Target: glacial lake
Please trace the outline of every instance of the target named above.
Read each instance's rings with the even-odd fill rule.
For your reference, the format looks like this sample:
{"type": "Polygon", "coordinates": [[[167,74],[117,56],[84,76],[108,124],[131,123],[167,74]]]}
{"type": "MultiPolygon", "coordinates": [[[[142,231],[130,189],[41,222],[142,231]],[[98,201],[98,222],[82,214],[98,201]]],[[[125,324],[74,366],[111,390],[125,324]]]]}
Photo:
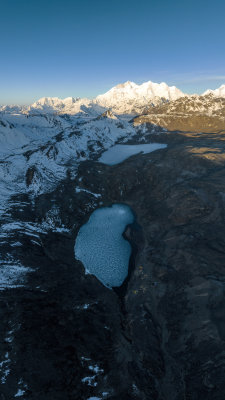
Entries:
{"type": "Polygon", "coordinates": [[[121,204],[115,204],[110,207],[105,207],[95,210],[91,215],[87,223],[81,227],[77,236],[75,244],[75,258],[79,260],[83,263],[86,272],[95,275],[105,286],[110,288],[121,286],[128,274],[129,261],[132,250],[130,243],[121,236],[125,230],[126,226],[134,222],[134,215],[129,206],[121,204]]]}
{"type": "Polygon", "coordinates": [[[110,148],[102,154],[98,161],[105,164],[113,166],[122,162],[131,156],[137,154],[142,153],[146,154],[154,151],[157,150],[166,148],[168,146],[165,144],[156,143],[152,143],[150,144],[128,145],[122,144],[118,144],[110,148]]]}

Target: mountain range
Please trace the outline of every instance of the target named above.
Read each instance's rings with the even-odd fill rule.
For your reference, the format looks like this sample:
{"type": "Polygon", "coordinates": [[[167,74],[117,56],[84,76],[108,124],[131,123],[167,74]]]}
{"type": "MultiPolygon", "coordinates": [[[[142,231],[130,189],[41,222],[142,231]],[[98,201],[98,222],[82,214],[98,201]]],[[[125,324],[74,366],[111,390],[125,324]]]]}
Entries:
{"type": "MultiPolygon", "coordinates": [[[[117,114],[136,114],[145,112],[146,108],[166,102],[176,100],[183,97],[200,97],[197,95],[187,95],[174,86],[169,86],[163,82],[159,84],[149,81],[137,86],[134,82],[127,81],[112,88],[104,94],[98,95],[95,99],[79,98],[70,97],[63,99],[56,97],[43,97],[29,106],[8,105],[0,107],[0,112],[21,113],[46,113],[69,114],[78,114],[83,115],[87,114],[96,115],[101,111],[101,106],[105,109],[109,108],[117,114]]],[[[225,85],[222,85],[221,87],[215,90],[208,90],[203,93],[202,96],[207,96],[210,94],[215,97],[225,97],[225,85]]]]}
{"type": "Polygon", "coordinates": [[[1,191],[0,195],[1,205],[4,210],[10,196],[14,193],[28,192],[36,195],[51,190],[60,180],[66,176],[70,163],[74,165],[82,160],[87,159],[95,152],[111,147],[117,141],[125,137],[130,138],[147,125],[150,132],[163,131],[192,131],[217,132],[224,129],[225,113],[225,84],[214,91],[207,91],[202,95],[186,95],[174,86],[170,87],[164,83],[160,84],[149,82],[139,85],[129,81],[115,87],[92,100],[69,97],[63,100],[56,97],[44,97],[29,106],[1,106],[0,111],[0,154],[2,161],[0,168],[1,179],[0,184],[1,191]],[[76,163],[74,159],[74,150],[76,154],[76,163]]]}

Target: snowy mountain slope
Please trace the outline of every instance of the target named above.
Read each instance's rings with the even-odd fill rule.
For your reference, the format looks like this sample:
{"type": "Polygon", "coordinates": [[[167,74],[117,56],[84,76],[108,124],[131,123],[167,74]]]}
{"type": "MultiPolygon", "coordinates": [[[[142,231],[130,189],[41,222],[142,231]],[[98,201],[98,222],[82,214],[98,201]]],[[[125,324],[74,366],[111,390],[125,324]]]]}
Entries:
{"type": "Polygon", "coordinates": [[[27,111],[28,107],[29,106],[12,105],[5,105],[1,106],[0,104],[0,112],[3,113],[8,113],[6,114],[13,113],[22,113],[27,111]]]}
{"type": "Polygon", "coordinates": [[[214,90],[209,89],[204,92],[203,95],[203,96],[211,94],[216,97],[225,97],[225,84],[220,87],[214,90]]]}
{"type": "Polygon", "coordinates": [[[55,134],[61,130],[66,128],[70,125],[65,118],[61,118],[57,116],[52,116],[47,114],[42,116],[26,114],[14,114],[0,113],[0,155],[4,153],[8,155],[10,151],[15,151],[16,148],[20,149],[24,146],[31,145],[36,142],[45,144],[44,143],[55,134]]]}
{"type": "Polygon", "coordinates": [[[45,113],[70,114],[72,115],[79,114],[83,116],[88,115],[96,116],[105,111],[105,109],[103,109],[92,101],[88,99],[84,98],[83,99],[70,97],[64,99],[60,99],[56,97],[44,97],[35,102],[26,110],[30,113],[45,113]]]}
{"type": "Polygon", "coordinates": [[[103,107],[112,108],[114,112],[121,113],[130,113],[134,112],[137,107],[142,107],[147,105],[153,103],[161,98],[168,100],[174,100],[185,95],[182,92],[174,86],[170,87],[164,82],[159,84],[151,82],[151,81],[143,83],[142,85],[138,85],[133,82],[128,81],[123,84],[120,84],[114,87],[104,94],[96,97],[95,101],[103,107]]]}
{"type": "Polygon", "coordinates": [[[94,115],[107,109],[110,108],[116,113],[121,114],[134,114],[139,112],[141,108],[142,108],[153,103],[159,103],[160,99],[173,100],[185,95],[182,92],[174,86],[170,87],[165,83],[158,84],[150,81],[140,85],[128,81],[123,84],[120,84],[114,87],[104,94],[98,96],[93,100],[85,99],[87,98],[82,99],[70,97],[63,100],[56,97],[45,97],[40,99],[29,107],[28,108],[28,113],[33,113],[37,112],[46,113],[71,114],[86,113],[94,115]]]}
{"type": "Polygon", "coordinates": [[[65,178],[68,171],[75,173],[78,163],[83,160],[87,159],[91,156],[92,152],[96,153],[111,146],[120,138],[134,134],[135,130],[127,123],[107,114],[97,118],[81,119],[75,117],[65,118],[65,116],[55,115],[24,115],[0,114],[0,212],[5,210],[10,197],[15,194],[22,193],[29,193],[34,195],[46,192],[53,189],[61,179],[65,178]]]}

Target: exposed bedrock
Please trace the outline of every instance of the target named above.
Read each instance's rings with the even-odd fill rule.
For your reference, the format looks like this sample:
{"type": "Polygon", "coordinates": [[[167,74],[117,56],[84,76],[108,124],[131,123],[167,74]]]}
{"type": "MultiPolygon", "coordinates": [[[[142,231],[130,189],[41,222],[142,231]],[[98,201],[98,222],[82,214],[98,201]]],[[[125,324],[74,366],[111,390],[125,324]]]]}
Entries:
{"type": "MultiPolygon", "coordinates": [[[[114,400],[179,400],[183,399],[200,400],[222,400],[225,396],[224,376],[225,372],[225,298],[224,294],[225,284],[225,203],[224,134],[180,134],[167,133],[156,136],[152,135],[152,141],[167,143],[169,147],[149,154],[134,156],[120,164],[111,167],[92,161],[81,162],[76,180],[67,179],[54,192],[38,197],[33,211],[25,210],[37,221],[41,221],[53,201],[59,208],[61,221],[70,231],[66,233],[52,233],[40,235],[41,247],[27,241],[26,254],[20,254],[23,264],[29,264],[34,270],[27,285],[27,290],[15,289],[15,297],[7,298],[7,292],[1,296],[1,315],[21,321],[14,342],[15,376],[21,376],[28,386],[27,398],[33,400],[86,400],[92,397],[114,400]],[[122,297],[116,291],[107,289],[93,275],[86,275],[82,264],[74,259],[74,243],[78,231],[97,207],[121,202],[127,204],[134,210],[140,231],[131,228],[126,231],[126,236],[136,247],[135,261],[122,297]],[[88,192],[102,195],[97,197],[88,192]],[[79,186],[80,192],[74,191],[79,186]]],[[[7,399],[13,395],[12,388],[15,382],[13,381],[3,392],[7,399]]]]}

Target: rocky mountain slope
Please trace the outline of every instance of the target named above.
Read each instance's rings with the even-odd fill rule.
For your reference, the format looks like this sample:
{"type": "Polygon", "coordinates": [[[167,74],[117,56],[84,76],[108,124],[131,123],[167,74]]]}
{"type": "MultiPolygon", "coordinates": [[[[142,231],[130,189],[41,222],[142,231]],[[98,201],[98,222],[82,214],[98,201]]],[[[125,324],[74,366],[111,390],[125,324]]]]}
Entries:
{"type": "Polygon", "coordinates": [[[225,129],[225,97],[216,97],[211,94],[200,96],[195,95],[191,96],[186,96],[170,102],[156,106],[151,107],[142,115],[135,118],[134,124],[136,125],[146,123],[151,124],[155,124],[171,131],[215,132],[218,132],[225,129]]]}
{"type": "Polygon", "coordinates": [[[225,206],[225,150],[224,99],[209,95],[205,96],[187,96],[155,105],[145,104],[141,109],[141,114],[133,120],[133,115],[116,115],[99,104],[86,102],[85,108],[77,99],[65,101],[44,99],[29,109],[5,107],[0,114],[0,313],[0,400],[7,400],[17,398],[32,400],[182,400],[220,400],[225,397],[224,378],[225,369],[224,354],[225,311],[224,228],[225,206]],[[115,203],[128,204],[136,215],[136,224],[127,228],[124,234],[133,247],[128,278],[120,288],[111,290],[101,284],[95,276],[86,274],[82,264],[74,257],[74,246],[78,231],[96,208],[115,203]],[[102,152],[117,143],[141,144],[154,142],[167,144],[166,148],[147,154],[137,154],[116,165],[110,166],[97,162],[102,152]]]}

